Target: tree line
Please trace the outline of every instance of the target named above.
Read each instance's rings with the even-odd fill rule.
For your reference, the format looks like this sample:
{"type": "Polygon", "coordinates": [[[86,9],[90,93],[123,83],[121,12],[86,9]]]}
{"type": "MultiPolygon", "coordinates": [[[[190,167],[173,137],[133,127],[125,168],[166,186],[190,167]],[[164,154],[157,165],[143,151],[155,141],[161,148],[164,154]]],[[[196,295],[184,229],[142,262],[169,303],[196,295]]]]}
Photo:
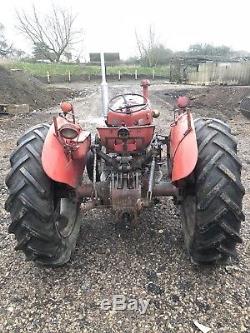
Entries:
{"type": "MultiPolygon", "coordinates": [[[[16,29],[31,42],[33,47],[32,56],[33,60],[40,60],[52,62],[60,62],[63,56],[68,62],[72,60],[74,51],[76,51],[75,46],[83,42],[83,31],[76,28],[76,16],[71,10],[60,8],[54,6],[48,14],[42,15],[33,4],[32,11],[28,14],[24,11],[16,11],[17,23],[16,29]]],[[[222,57],[227,58],[241,56],[250,56],[250,52],[240,51],[235,51],[226,46],[215,46],[208,44],[197,43],[190,46],[187,51],[181,51],[175,52],[163,45],[157,36],[154,28],[150,25],[142,37],[136,30],[135,33],[135,39],[137,47],[138,55],[128,58],[126,63],[134,63],[149,67],[169,64],[173,59],[177,58],[198,57],[209,58],[222,57]]],[[[4,26],[0,22],[0,57],[16,57],[21,58],[25,56],[24,50],[17,49],[10,43],[6,40],[4,26]]],[[[81,54],[80,53],[75,56],[75,61],[80,61],[81,54]]]]}

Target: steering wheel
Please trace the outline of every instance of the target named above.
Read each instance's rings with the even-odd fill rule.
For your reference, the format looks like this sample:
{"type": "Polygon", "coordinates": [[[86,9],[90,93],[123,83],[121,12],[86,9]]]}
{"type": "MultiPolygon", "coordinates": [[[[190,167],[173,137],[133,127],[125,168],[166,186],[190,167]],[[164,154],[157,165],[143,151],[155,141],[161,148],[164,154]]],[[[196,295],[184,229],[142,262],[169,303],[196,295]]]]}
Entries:
{"type": "Polygon", "coordinates": [[[124,109],[126,109],[126,113],[131,113],[140,111],[146,107],[148,106],[148,102],[147,98],[142,95],[133,93],[134,94],[124,94],[118,95],[111,99],[108,106],[109,110],[115,112],[119,113],[123,112],[124,109]],[[110,106],[113,101],[114,103],[116,99],[120,99],[118,98],[122,98],[124,102],[124,104],[123,106],[119,106],[117,109],[113,109],[113,105],[112,107],[110,106]],[[128,95],[129,97],[133,96],[140,97],[142,98],[142,103],[137,104],[133,104],[127,99],[128,95]],[[140,109],[134,110],[132,109],[136,107],[140,109]]]}

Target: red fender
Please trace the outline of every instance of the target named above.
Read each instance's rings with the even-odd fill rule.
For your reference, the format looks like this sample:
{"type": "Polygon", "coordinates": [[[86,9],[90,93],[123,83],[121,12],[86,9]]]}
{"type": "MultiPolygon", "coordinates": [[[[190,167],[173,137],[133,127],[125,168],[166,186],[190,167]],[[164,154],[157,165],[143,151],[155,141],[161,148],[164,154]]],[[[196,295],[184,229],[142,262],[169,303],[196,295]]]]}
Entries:
{"type": "MultiPolygon", "coordinates": [[[[79,148],[73,154],[73,158],[69,159],[65,153],[62,145],[59,141],[55,133],[54,123],[52,124],[49,130],[44,143],[42,154],[42,165],[45,172],[48,176],[50,178],[57,182],[60,182],[68,185],[74,188],[80,184],[82,175],[85,167],[87,152],[89,151],[91,142],[90,133],[86,131],[82,130],[76,140],[78,144],[79,148]]],[[[58,128],[64,124],[69,123],[63,118],[58,116],[57,120],[58,128]]]]}
{"type": "Polygon", "coordinates": [[[191,174],[195,167],[197,162],[198,156],[198,149],[195,129],[193,119],[191,113],[183,113],[177,118],[175,123],[172,125],[170,133],[170,156],[172,164],[172,181],[177,181],[186,177],[191,174]]]}

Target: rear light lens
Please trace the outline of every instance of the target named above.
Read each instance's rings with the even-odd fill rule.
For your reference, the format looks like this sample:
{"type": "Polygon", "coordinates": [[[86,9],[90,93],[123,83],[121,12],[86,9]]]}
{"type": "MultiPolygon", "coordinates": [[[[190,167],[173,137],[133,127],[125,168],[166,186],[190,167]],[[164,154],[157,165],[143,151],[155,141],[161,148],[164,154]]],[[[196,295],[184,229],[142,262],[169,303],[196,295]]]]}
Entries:
{"type": "Polygon", "coordinates": [[[64,113],[68,113],[72,111],[73,111],[73,105],[69,102],[61,102],[60,105],[61,109],[63,112],[64,113]]]}
{"type": "Polygon", "coordinates": [[[177,100],[177,106],[180,108],[186,108],[189,104],[189,98],[185,96],[179,96],[177,100]]]}
{"type": "Polygon", "coordinates": [[[79,134],[80,133],[80,129],[73,124],[66,124],[62,126],[61,127],[59,130],[60,135],[64,138],[67,139],[71,139],[71,140],[76,138],[79,134]]]}

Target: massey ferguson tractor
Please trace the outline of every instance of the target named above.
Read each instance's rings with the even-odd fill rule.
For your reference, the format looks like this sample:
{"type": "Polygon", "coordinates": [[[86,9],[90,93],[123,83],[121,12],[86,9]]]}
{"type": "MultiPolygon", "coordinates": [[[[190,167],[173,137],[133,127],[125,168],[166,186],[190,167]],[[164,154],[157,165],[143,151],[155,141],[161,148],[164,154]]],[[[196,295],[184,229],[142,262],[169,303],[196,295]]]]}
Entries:
{"type": "Polygon", "coordinates": [[[237,155],[237,143],[227,124],[219,120],[207,118],[193,119],[186,96],[180,96],[177,100],[177,107],[174,112],[174,120],[170,127],[169,135],[158,135],[152,120],[160,115],[150,104],[148,90],[149,80],[142,80],[142,94],[129,93],[116,96],[109,101],[104,66],[104,60],[102,55],[102,95],[105,126],[97,127],[97,134],[93,136],[76,122],[74,109],[71,103],[62,101],[59,115],[53,118],[52,124],[40,124],[28,130],[17,142],[17,147],[10,156],[11,169],[6,178],[9,194],[5,207],[12,217],[9,232],[15,234],[17,242],[15,249],[23,251],[27,259],[43,265],[60,266],[69,261],[75,248],[81,222],[78,216],[81,205],[83,210],[95,208],[110,208],[119,223],[138,223],[140,212],[144,209],[150,209],[159,197],[172,196],[176,205],[180,208],[185,245],[189,256],[194,263],[211,263],[220,262],[236,254],[236,244],[242,242],[240,234],[241,221],[245,219],[242,210],[242,201],[244,189],[241,183],[241,163],[237,155]],[[84,174],[86,168],[89,181],[84,174]]]}

